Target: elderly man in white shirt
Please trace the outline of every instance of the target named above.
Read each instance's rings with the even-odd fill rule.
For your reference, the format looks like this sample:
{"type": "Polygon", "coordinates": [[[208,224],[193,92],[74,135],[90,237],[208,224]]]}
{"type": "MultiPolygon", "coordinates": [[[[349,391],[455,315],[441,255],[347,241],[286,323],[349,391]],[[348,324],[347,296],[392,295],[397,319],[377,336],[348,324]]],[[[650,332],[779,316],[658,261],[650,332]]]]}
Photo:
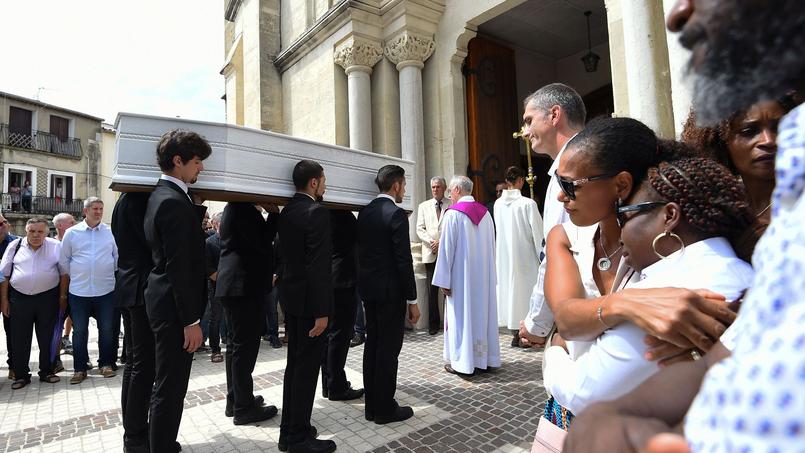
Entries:
{"type": "Polygon", "coordinates": [[[436,264],[436,259],[438,254],[441,218],[443,213],[450,205],[450,200],[444,196],[447,186],[446,180],[440,176],[435,176],[430,181],[433,198],[420,203],[417,213],[417,222],[416,227],[417,235],[421,241],[421,259],[426,268],[428,282],[430,286],[428,294],[428,311],[429,335],[435,335],[442,327],[438,298],[438,288],[430,284],[432,280],[436,264]]]}
{"type": "Polygon", "coordinates": [[[31,348],[32,332],[35,329],[39,350],[39,378],[41,382],[56,383],[61,379],[53,373],[50,351],[52,335],[60,306],[64,308],[64,299],[59,298],[66,293],[66,278],[62,277],[64,273],[59,264],[60,242],[46,237],[47,227],[47,220],[34,218],[26,223],[26,237],[16,239],[10,243],[0,262],[0,307],[4,315],[13,319],[12,331],[12,367],[15,372],[15,381],[12,385],[12,389],[21,389],[29,383],[31,378],[29,364],[31,348]]]}
{"type": "Polygon", "coordinates": [[[117,247],[110,227],[101,222],[103,214],[103,202],[96,197],[89,197],[84,202],[83,212],[86,219],[67,230],[62,242],[60,264],[70,278],[69,291],[69,303],[73,325],[74,375],[71,379],[70,384],[80,384],[86,377],[88,357],[87,347],[89,318],[92,313],[97,321],[99,333],[99,365],[101,373],[105,378],[115,376],[114,367],[118,340],[115,334],[115,317],[116,309],[113,295],[118,254],[117,247]]]}

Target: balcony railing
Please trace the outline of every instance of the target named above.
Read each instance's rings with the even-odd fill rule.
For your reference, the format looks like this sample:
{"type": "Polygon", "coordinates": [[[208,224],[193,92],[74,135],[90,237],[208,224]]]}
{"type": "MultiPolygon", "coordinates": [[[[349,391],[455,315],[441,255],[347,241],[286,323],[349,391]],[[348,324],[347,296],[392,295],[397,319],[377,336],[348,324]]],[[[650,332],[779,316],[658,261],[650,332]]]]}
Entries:
{"type": "Polygon", "coordinates": [[[77,138],[67,138],[64,142],[54,134],[41,131],[33,131],[29,134],[23,134],[10,132],[8,124],[0,124],[0,145],[7,145],[13,147],[36,150],[65,156],[76,157],[81,157],[81,141],[77,138]]]}
{"type": "Polygon", "coordinates": [[[52,216],[59,213],[65,212],[77,216],[82,214],[83,204],[83,200],[79,199],[67,199],[59,197],[47,197],[41,196],[25,197],[20,194],[1,193],[0,196],[0,204],[3,213],[30,214],[31,216],[42,215],[52,216]]]}

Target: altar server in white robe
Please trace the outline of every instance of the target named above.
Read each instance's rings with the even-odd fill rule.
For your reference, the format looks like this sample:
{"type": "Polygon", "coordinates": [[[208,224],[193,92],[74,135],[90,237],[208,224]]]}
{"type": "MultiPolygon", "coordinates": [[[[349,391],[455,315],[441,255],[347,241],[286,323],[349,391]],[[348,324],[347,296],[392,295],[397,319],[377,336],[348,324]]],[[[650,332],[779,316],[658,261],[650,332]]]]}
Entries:
{"type": "Polygon", "coordinates": [[[531,346],[525,338],[521,340],[519,336],[520,321],[528,314],[531,293],[539,275],[539,257],[543,236],[542,230],[543,226],[542,219],[535,201],[522,195],[521,190],[525,181],[525,173],[520,167],[512,166],[507,169],[505,179],[507,188],[494,204],[494,221],[497,233],[496,242],[497,298],[499,326],[508,328],[513,334],[511,347],[531,346]]]}
{"type": "Polygon", "coordinates": [[[450,181],[449,190],[453,203],[443,216],[439,251],[432,285],[442,288],[445,297],[445,323],[444,346],[445,371],[456,374],[472,375],[477,371],[500,366],[500,351],[497,322],[496,279],[494,248],[495,235],[493,222],[489,211],[471,196],[473,182],[465,176],[456,176],[450,181]]]}

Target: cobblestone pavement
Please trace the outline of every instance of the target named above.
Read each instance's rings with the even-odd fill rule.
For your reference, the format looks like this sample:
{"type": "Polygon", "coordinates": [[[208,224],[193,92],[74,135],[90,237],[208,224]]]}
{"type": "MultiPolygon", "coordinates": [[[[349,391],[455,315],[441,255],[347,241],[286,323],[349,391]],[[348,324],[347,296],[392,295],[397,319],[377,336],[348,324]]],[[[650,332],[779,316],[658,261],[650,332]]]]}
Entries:
{"type": "MultiPolygon", "coordinates": [[[[499,370],[466,379],[444,372],[442,357],[443,335],[431,336],[424,332],[407,332],[400,360],[397,395],[400,404],[414,406],[415,416],[405,422],[381,426],[363,420],[363,399],[347,403],[330,401],[317,396],[311,422],[318,428],[321,438],[336,440],[339,452],[519,452],[528,450],[545,400],[541,374],[541,352],[509,348],[509,333],[501,333],[503,365],[499,370]]],[[[60,374],[61,382],[54,384],[39,383],[35,376],[37,351],[32,352],[33,382],[22,390],[11,390],[11,381],[5,379],[5,337],[0,329],[0,356],[2,360],[0,387],[0,452],[122,452],[122,430],[120,408],[121,369],[116,377],[104,378],[93,368],[88,379],[79,385],[68,385],[72,373],[72,356],[62,355],[66,371],[60,374]]],[[[258,425],[236,426],[223,415],[225,403],[225,377],[223,364],[210,363],[208,354],[198,353],[194,363],[179,438],[185,452],[244,452],[275,451],[279,433],[279,416],[258,425]]],[[[263,395],[268,404],[280,405],[286,349],[273,349],[263,341],[255,371],[255,393],[263,395]]],[[[361,363],[363,350],[361,346],[350,350],[347,366],[348,379],[361,388],[361,363]]],[[[96,337],[90,336],[90,358],[97,358],[96,337]]]]}

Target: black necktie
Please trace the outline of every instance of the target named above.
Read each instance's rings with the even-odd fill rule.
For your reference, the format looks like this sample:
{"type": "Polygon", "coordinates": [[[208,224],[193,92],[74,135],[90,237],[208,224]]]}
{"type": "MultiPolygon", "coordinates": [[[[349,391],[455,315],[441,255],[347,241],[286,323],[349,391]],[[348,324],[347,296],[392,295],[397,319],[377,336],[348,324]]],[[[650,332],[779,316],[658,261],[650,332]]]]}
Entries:
{"type": "Polygon", "coordinates": [[[437,220],[441,219],[440,218],[442,202],[443,201],[439,200],[436,202],[436,206],[437,220]]]}

